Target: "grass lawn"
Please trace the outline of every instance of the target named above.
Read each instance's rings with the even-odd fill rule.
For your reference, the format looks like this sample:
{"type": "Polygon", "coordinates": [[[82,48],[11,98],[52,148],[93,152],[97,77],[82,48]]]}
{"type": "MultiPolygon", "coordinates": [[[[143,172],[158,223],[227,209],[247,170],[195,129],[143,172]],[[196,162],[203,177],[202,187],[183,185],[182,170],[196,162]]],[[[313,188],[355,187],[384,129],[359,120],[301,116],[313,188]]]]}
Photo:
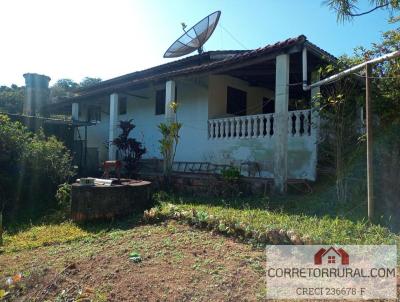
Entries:
{"type": "Polygon", "coordinates": [[[3,279],[21,272],[23,276],[22,281],[9,290],[9,300],[36,301],[144,301],[210,301],[263,300],[265,295],[264,273],[265,257],[263,245],[253,238],[246,239],[245,234],[264,234],[274,230],[297,233],[301,238],[308,238],[314,243],[337,244],[399,244],[399,236],[383,226],[366,222],[358,205],[346,205],[334,210],[322,194],[298,195],[288,195],[285,199],[281,197],[261,198],[199,198],[158,194],[159,206],[153,211],[159,219],[156,224],[147,224],[142,215],[112,222],[81,225],[65,221],[10,228],[5,232],[3,251],[0,255],[0,275],[3,279]],[[136,263],[129,259],[131,253],[136,253],[142,261],[136,263]],[[197,229],[189,226],[188,222],[203,228],[197,229]],[[339,213],[337,218],[329,211],[339,213]],[[327,215],[322,215],[324,207],[327,215]]]}
{"type": "MultiPolygon", "coordinates": [[[[262,198],[208,198],[183,196],[170,196],[166,194],[158,194],[158,200],[160,204],[158,211],[168,216],[176,212],[195,210],[200,220],[212,219],[226,226],[241,224],[244,229],[248,231],[264,232],[275,229],[295,232],[301,237],[309,238],[313,243],[330,244],[399,244],[400,236],[386,227],[387,221],[379,219],[374,223],[370,223],[366,220],[367,212],[367,206],[365,201],[354,199],[352,203],[342,204],[337,204],[333,202],[335,191],[328,183],[322,182],[317,184],[313,194],[289,194],[285,196],[273,196],[262,198]]],[[[227,232],[235,234],[231,230],[227,232]]]]}

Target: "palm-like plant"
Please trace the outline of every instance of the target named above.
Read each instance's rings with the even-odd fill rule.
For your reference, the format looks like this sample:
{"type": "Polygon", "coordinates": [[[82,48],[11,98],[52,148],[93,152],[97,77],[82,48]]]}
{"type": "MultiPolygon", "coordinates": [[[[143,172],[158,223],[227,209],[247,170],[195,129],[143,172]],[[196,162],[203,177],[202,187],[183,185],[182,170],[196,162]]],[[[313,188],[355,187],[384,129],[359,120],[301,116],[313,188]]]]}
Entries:
{"type": "Polygon", "coordinates": [[[178,106],[177,102],[172,102],[170,106],[173,111],[175,116],[174,121],[167,123],[159,123],[158,128],[162,136],[163,137],[159,140],[160,146],[160,151],[163,157],[164,161],[164,174],[167,176],[172,173],[172,167],[176,152],[177,147],[179,140],[179,132],[182,126],[182,124],[177,121],[177,112],[178,106]]]}
{"type": "Polygon", "coordinates": [[[112,144],[116,146],[118,150],[120,157],[124,163],[124,167],[129,177],[133,177],[137,173],[139,169],[139,161],[146,152],[146,148],[142,146],[142,143],[133,138],[129,137],[130,132],[136,127],[132,122],[132,119],[127,121],[120,121],[118,127],[123,131],[117,138],[113,140],[112,144]]]}

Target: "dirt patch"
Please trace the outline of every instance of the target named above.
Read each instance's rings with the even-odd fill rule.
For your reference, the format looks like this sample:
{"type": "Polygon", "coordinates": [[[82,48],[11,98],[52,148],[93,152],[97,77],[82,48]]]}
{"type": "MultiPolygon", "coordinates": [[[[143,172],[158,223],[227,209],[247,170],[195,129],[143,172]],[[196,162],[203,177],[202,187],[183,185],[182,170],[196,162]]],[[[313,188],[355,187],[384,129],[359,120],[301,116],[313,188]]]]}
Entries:
{"type": "Polygon", "coordinates": [[[24,278],[19,289],[15,289],[10,300],[21,301],[76,301],[136,301],[249,301],[262,300],[265,296],[264,271],[265,255],[263,250],[254,249],[249,245],[240,243],[228,238],[191,228],[173,221],[157,225],[140,226],[127,231],[114,231],[97,238],[90,238],[72,243],[45,247],[23,252],[0,255],[0,275],[7,276],[22,271],[24,278]],[[136,263],[128,258],[131,252],[137,252],[141,257],[141,262],[136,263]]]}
{"type": "Polygon", "coordinates": [[[161,224],[140,226],[127,230],[113,230],[100,236],[88,237],[77,241],[0,255],[0,283],[8,276],[12,276],[19,272],[23,274],[22,281],[10,290],[10,294],[5,301],[78,301],[82,302],[97,301],[264,301],[266,296],[265,273],[265,251],[210,232],[193,228],[175,221],[167,221],[161,224]],[[140,256],[141,261],[136,262],[129,259],[132,253],[140,256]]]}

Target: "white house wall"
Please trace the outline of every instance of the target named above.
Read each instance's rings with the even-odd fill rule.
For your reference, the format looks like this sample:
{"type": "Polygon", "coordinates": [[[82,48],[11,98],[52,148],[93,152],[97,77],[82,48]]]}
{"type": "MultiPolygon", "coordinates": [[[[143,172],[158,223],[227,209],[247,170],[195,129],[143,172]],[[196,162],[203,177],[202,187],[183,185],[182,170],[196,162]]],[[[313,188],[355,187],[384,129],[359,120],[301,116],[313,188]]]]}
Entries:
{"type": "Polygon", "coordinates": [[[166,88],[162,86],[155,86],[150,89],[139,91],[135,91],[135,94],[148,97],[148,99],[142,99],[135,97],[129,97],[127,103],[127,114],[121,118],[127,120],[132,119],[136,127],[132,132],[133,136],[139,141],[143,143],[147,150],[144,158],[160,158],[159,143],[161,136],[158,130],[157,125],[165,121],[165,115],[155,115],[155,108],[156,90],[166,88]]]}
{"type": "MultiPolygon", "coordinates": [[[[90,103],[90,106],[94,105],[101,106],[101,120],[95,125],[87,127],[87,148],[97,148],[99,153],[99,158],[101,162],[108,158],[108,150],[106,146],[108,141],[109,125],[109,104],[104,102],[99,101],[96,104],[90,103]]],[[[82,104],[79,109],[80,115],[80,120],[87,120],[87,113],[89,104],[82,104]]],[[[84,139],[84,135],[85,131],[84,126],[79,128],[81,139],[84,139]]]]}
{"type": "MultiPolygon", "coordinates": [[[[274,137],[246,138],[227,138],[209,139],[208,134],[208,118],[226,117],[226,91],[228,85],[248,92],[248,114],[262,113],[262,97],[273,97],[273,92],[266,89],[248,86],[244,81],[224,76],[211,76],[207,79],[189,79],[176,81],[179,107],[178,112],[178,119],[183,125],[180,134],[180,138],[175,161],[205,161],[220,164],[233,164],[239,166],[243,162],[258,162],[261,168],[261,177],[273,177],[273,155],[274,137]]],[[[165,121],[165,115],[155,115],[155,102],[156,90],[165,88],[161,86],[141,91],[135,91],[135,94],[146,95],[149,99],[141,99],[133,97],[127,97],[127,114],[118,118],[125,120],[133,118],[136,127],[133,131],[134,137],[143,142],[147,150],[144,158],[161,158],[159,150],[159,142],[160,136],[157,125],[165,121]]],[[[289,134],[288,143],[288,177],[315,180],[316,158],[315,142],[312,129],[312,136],[305,135],[293,137],[289,134]]],[[[102,113],[102,119],[99,124],[88,128],[88,147],[99,147],[99,161],[107,160],[107,150],[103,143],[107,141],[109,116],[102,113]]],[[[103,105],[107,113],[109,103],[103,105]]]]}
{"type": "Polygon", "coordinates": [[[247,82],[233,77],[222,75],[211,75],[209,78],[209,118],[215,118],[233,116],[226,113],[227,87],[229,86],[247,92],[247,103],[246,114],[249,115],[258,114],[262,113],[263,97],[274,98],[274,92],[266,88],[249,86],[247,82]]]}
{"type": "Polygon", "coordinates": [[[208,130],[207,126],[208,114],[208,90],[207,81],[192,81],[186,80],[184,81],[177,81],[178,93],[178,101],[179,105],[178,112],[178,120],[183,124],[180,134],[180,142],[178,146],[175,161],[205,161],[204,155],[209,147],[207,134],[208,130]]]}

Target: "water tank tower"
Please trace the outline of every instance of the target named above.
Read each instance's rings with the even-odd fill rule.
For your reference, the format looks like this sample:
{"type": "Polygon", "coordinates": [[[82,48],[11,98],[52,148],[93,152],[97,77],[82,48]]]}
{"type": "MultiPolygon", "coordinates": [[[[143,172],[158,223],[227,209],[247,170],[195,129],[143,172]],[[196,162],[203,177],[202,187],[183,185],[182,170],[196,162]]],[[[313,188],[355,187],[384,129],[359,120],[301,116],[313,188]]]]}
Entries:
{"type": "Polygon", "coordinates": [[[49,85],[50,77],[34,73],[27,73],[23,75],[25,79],[25,88],[26,92],[25,99],[23,106],[23,115],[33,116],[38,115],[43,116],[47,115],[43,107],[49,104],[49,98],[50,94],[49,85]]]}

